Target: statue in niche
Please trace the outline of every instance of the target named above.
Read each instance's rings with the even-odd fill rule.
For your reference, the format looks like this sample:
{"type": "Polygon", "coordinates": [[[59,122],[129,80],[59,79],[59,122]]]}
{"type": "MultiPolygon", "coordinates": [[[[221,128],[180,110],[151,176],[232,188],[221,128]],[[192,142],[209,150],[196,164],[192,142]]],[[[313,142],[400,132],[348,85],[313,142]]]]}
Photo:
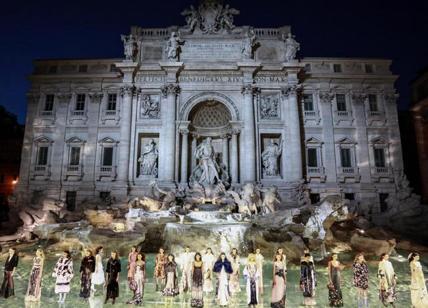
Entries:
{"type": "Polygon", "coordinates": [[[155,141],[151,138],[144,146],[143,150],[140,157],[138,161],[140,164],[140,176],[152,176],[157,177],[158,173],[158,150],[157,150],[155,141]]]}
{"type": "Polygon", "coordinates": [[[196,159],[198,160],[198,165],[192,173],[191,180],[195,181],[202,185],[211,185],[221,181],[219,174],[219,167],[215,159],[215,154],[213,145],[211,137],[208,137],[202,141],[202,142],[196,149],[194,154],[196,159]]]}
{"type": "Polygon", "coordinates": [[[170,37],[167,43],[167,47],[166,52],[167,50],[167,56],[168,60],[173,61],[179,61],[179,57],[181,50],[181,45],[185,44],[184,43],[184,42],[185,41],[181,40],[179,32],[172,32],[170,37]]]}
{"type": "Polygon", "coordinates": [[[286,62],[290,62],[296,58],[296,54],[300,49],[300,45],[294,38],[294,36],[290,33],[289,32],[286,38],[284,34],[285,48],[285,60],[286,62]]]}
{"type": "Polygon", "coordinates": [[[135,60],[135,57],[138,51],[138,47],[137,40],[136,36],[132,34],[128,35],[121,35],[121,39],[124,44],[124,53],[126,60],[133,61],[135,60]]]}
{"type": "Polygon", "coordinates": [[[192,33],[196,27],[200,25],[200,16],[198,12],[194,7],[192,4],[190,7],[190,9],[186,9],[180,14],[183,16],[185,16],[185,20],[187,24],[187,27],[192,33]]]}
{"type": "Polygon", "coordinates": [[[241,52],[244,59],[253,59],[253,51],[256,45],[256,37],[255,33],[253,29],[250,29],[246,34],[242,45],[241,52]]]}
{"type": "Polygon", "coordinates": [[[144,95],[142,96],[141,105],[141,111],[142,117],[147,118],[156,119],[154,118],[159,118],[160,108],[159,100],[157,100],[153,99],[150,95],[144,95]]]}
{"type": "Polygon", "coordinates": [[[220,23],[223,28],[228,30],[232,30],[235,28],[234,21],[234,15],[238,15],[240,12],[239,10],[232,8],[227,4],[223,9],[221,15],[220,19],[220,23]]]}
{"type": "Polygon", "coordinates": [[[279,118],[279,99],[277,96],[271,95],[264,95],[266,96],[261,96],[260,106],[260,110],[261,118],[264,119],[270,119],[279,118]]]}
{"type": "Polygon", "coordinates": [[[263,164],[263,171],[265,176],[278,176],[279,174],[279,168],[278,159],[281,155],[282,151],[282,140],[279,145],[272,139],[271,138],[270,142],[263,151],[261,156],[263,164]]]}

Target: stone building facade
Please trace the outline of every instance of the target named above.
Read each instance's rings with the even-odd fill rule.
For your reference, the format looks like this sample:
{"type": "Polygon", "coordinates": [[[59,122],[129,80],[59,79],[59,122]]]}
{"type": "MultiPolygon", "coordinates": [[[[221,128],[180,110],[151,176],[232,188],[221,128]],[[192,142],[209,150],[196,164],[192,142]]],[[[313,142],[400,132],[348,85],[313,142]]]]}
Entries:
{"type": "Polygon", "coordinates": [[[86,198],[111,195],[121,200],[146,193],[150,190],[149,184],[155,180],[162,186],[186,185],[200,162],[195,152],[201,142],[209,137],[218,167],[232,186],[239,186],[247,182],[255,182],[265,186],[276,185],[285,201],[296,201],[305,186],[314,201],[329,194],[343,194],[346,198],[370,202],[375,205],[396,191],[396,179],[401,175],[403,167],[394,84],[397,77],[390,72],[391,61],[379,59],[317,58],[295,59],[300,46],[292,35],[288,26],[277,28],[257,28],[233,25],[233,16],[240,12],[212,1],[205,1],[196,9],[192,7],[182,13],[186,18],[186,26],[149,29],[133,27],[129,35],[122,35],[125,57],[121,59],[75,60],[37,60],[31,79],[31,88],[28,94],[28,107],[19,186],[16,191],[21,203],[35,194],[42,194],[78,203],[86,198]]]}

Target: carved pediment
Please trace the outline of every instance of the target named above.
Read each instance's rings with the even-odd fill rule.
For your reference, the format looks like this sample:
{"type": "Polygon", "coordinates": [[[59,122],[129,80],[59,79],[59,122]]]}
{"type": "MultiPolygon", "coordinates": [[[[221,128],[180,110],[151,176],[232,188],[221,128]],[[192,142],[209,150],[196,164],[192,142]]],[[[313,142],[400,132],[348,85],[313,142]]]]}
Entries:
{"type": "Polygon", "coordinates": [[[384,145],[388,143],[383,137],[377,136],[379,137],[375,137],[369,141],[371,142],[369,143],[376,144],[380,144],[384,145]]]}
{"type": "Polygon", "coordinates": [[[98,142],[102,144],[108,143],[106,144],[114,144],[118,142],[119,141],[117,141],[110,137],[106,137],[102,139],[98,142]]]}
{"type": "Polygon", "coordinates": [[[35,143],[53,143],[53,140],[45,136],[38,136],[40,137],[36,137],[34,140],[35,143]]]}
{"type": "Polygon", "coordinates": [[[356,144],[356,142],[351,139],[347,137],[343,137],[345,138],[342,138],[336,141],[336,143],[341,144],[356,144]]]}
{"type": "Polygon", "coordinates": [[[320,144],[324,143],[320,140],[314,137],[311,137],[306,140],[306,144],[320,144]]]}
{"type": "Polygon", "coordinates": [[[78,137],[74,137],[76,136],[72,137],[67,140],[66,139],[66,143],[84,143],[86,142],[78,137]]]}

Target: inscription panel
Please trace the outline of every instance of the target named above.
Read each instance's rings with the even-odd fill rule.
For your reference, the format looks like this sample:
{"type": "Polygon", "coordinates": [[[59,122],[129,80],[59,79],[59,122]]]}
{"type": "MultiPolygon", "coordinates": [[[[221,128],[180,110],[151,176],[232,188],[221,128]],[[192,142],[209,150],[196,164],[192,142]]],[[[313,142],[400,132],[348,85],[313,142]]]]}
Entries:
{"type": "Polygon", "coordinates": [[[240,41],[234,42],[192,42],[186,41],[182,48],[182,52],[180,56],[182,61],[189,60],[204,60],[208,61],[225,60],[241,60],[241,48],[242,44],[240,41]]]}

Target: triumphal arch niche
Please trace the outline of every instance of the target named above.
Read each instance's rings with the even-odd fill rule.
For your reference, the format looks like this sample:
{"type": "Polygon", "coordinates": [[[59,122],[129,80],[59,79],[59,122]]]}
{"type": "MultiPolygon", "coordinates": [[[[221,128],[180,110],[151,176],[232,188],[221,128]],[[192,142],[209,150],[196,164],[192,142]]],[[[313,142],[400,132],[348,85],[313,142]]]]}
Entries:
{"type": "Polygon", "coordinates": [[[295,58],[299,45],[291,35],[289,27],[270,29],[235,26],[233,18],[239,11],[218,1],[209,0],[201,2],[197,8],[192,6],[184,11],[186,26],[157,29],[147,29],[133,27],[130,34],[122,36],[126,59],[116,65],[123,73],[123,80],[137,89],[130,98],[136,101],[137,119],[131,129],[136,137],[130,153],[133,184],[129,192],[138,195],[150,181],[156,180],[161,185],[169,186],[173,183],[191,187],[196,184],[205,186],[223,184],[226,188],[240,186],[249,182],[278,187],[283,196],[293,197],[302,180],[302,168],[301,137],[297,99],[297,91],[300,87],[298,74],[303,67],[295,58]]]}

